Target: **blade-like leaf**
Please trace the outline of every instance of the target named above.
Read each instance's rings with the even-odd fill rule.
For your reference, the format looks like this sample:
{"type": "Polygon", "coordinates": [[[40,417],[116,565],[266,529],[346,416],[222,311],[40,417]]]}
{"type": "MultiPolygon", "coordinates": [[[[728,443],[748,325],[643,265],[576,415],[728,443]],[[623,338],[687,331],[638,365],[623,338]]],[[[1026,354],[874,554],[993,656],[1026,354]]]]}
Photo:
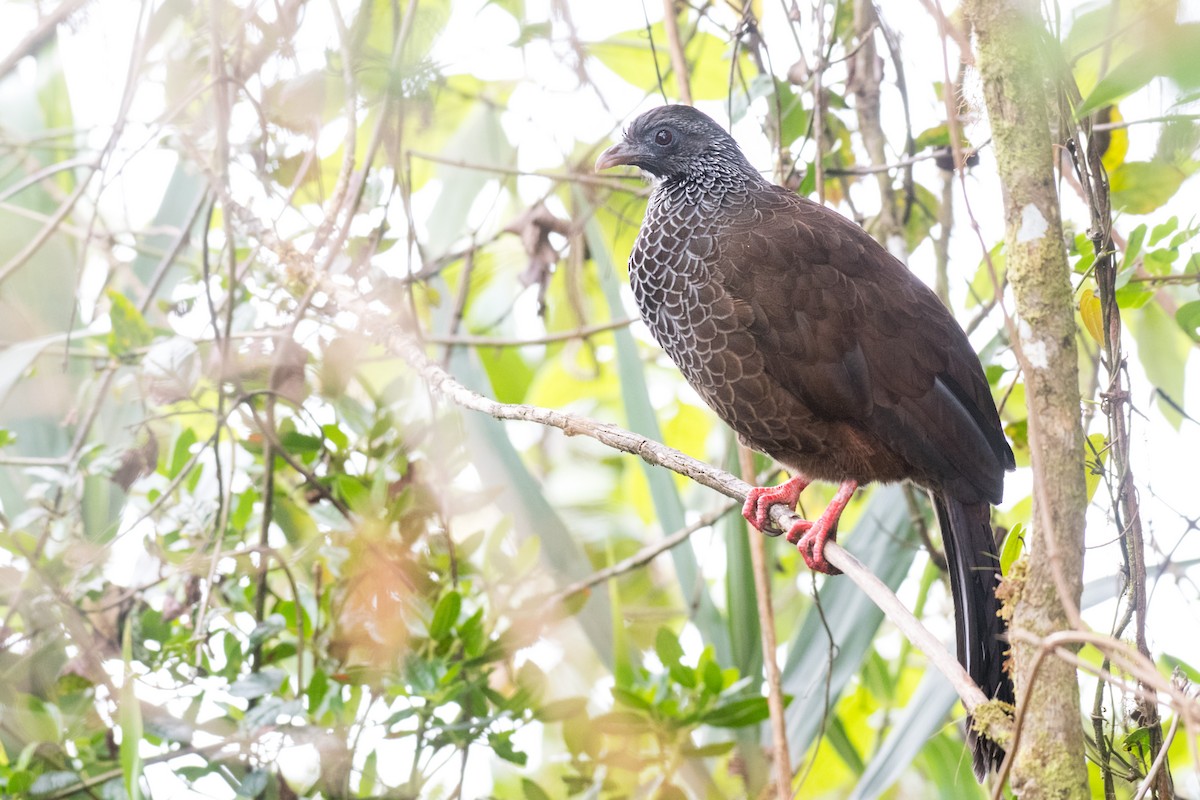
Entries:
{"type": "MultiPolygon", "coordinates": [[[[485,484],[500,490],[494,501],[503,512],[513,517],[516,530],[523,535],[536,535],[540,541],[542,557],[564,585],[587,575],[589,560],[559,516],[546,500],[541,486],[530,473],[510,440],[501,422],[476,412],[465,412],[464,420],[474,464],[485,484]]],[[[613,662],[613,646],[607,587],[601,585],[594,588],[589,599],[577,618],[604,664],[611,669],[613,662]]],[[[450,370],[460,382],[474,391],[487,394],[489,389],[484,371],[473,354],[460,348],[454,351],[450,361],[450,370]]]]}
{"type": "MultiPolygon", "coordinates": [[[[825,625],[815,610],[808,614],[799,633],[792,642],[782,678],[783,692],[795,696],[786,713],[788,741],[793,761],[797,763],[811,745],[821,726],[827,683],[830,708],[834,705],[847,682],[859,669],[884,615],[849,579],[833,578],[826,581],[817,596],[824,611],[825,625]],[[832,634],[834,654],[830,671],[830,643],[824,624],[832,634]]],[[[846,536],[846,549],[861,559],[868,569],[894,591],[906,575],[916,550],[912,543],[911,517],[901,487],[886,486],[875,489],[852,535],[846,536]]]]}
{"type": "MultiPolygon", "coordinates": [[[[694,552],[689,546],[672,548],[671,553],[683,596],[690,602],[695,601],[694,621],[706,642],[713,646],[720,663],[729,664],[732,657],[728,634],[720,613],[713,603],[698,567],[694,552]]],[[[642,364],[632,335],[627,328],[614,331],[622,393],[629,428],[656,441],[663,440],[645,382],[642,364]]],[[[669,472],[641,462],[663,534],[668,534],[685,526],[686,522],[682,503],[669,472]]],[[[593,217],[586,226],[586,237],[590,251],[597,264],[601,285],[613,319],[625,316],[615,269],[599,223],[593,217]]]]}
{"type": "Polygon", "coordinates": [[[121,690],[121,697],[118,721],[122,737],[120,745],[119,756],[126,793],[131,800],[140,800],[140,782],[143,765],[140,754],[140,746],[143,736],[143,724],[140,705],[134,690],[134,673],[131,667],[132,661],[132,624],[128,620],[123,630],[122,645],[122,655],[125,665],[124,681],[121,690]]]}
{"type": "Polygon", "coordinates": [[[886,791],[913,761],[924,746],[929,736],[938,729],[958,698],[953,688],[940,673],[931,670],[927,673],[908,704],[902,717],[896,721],[890,733],[865,769],[851,796],[851,800],[872,800],[886,791]]]}

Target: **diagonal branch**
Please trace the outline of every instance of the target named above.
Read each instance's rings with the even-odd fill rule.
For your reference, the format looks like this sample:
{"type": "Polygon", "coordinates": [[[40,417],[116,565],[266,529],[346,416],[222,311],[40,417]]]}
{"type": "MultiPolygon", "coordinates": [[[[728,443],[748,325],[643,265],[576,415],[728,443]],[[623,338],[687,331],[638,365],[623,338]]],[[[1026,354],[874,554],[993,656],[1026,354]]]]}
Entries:
{"type": "MultiPolygon", "coordinates": [[[[740,502],[744,501],[751,486],[737,477],[645,437],[614,425],[567,413],[530,405],[503,403],[479,394],[465,387],[439,366],[430,361],[412,336],[397,328],[390,335],[389,349],[409,364],[424,380],[433,391],[460,407],[487,414],[498,420],[531,422],[560,429],[568,435],[584,435],[614,449],[637,455],[649,464],[665,467],[740,502]]],[[[894,593],[856,558],[835,542],[828,541],[825,548],[825,558],[858,586],[951,683],[969,713],[988,700],[958,662],[901,602],[894,593]]],[[[988,714],[983,733],[999,741],[1005,741],[1012,730],[1007,721],[988,714]]],[[[780,531],[787,530],[798,517],[786,506],[777,504],[770,508],[770,517],[780,531]]]]}

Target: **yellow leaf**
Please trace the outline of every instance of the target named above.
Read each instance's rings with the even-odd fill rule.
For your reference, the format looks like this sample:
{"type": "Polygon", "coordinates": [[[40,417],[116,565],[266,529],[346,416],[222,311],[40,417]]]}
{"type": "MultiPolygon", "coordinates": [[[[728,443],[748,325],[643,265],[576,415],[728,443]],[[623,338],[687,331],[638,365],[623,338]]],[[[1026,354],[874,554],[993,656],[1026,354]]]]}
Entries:
{"type": "MultiPolygon", "coordinates": [[[[1126,128],[1114,128],[1106,132],[1108,141],[1103,142],[1104,146],[1101,159],[1106,172],[1111,173],[1124,162],[1129,146],[1128,132],[1126,128]]],[[[1113,105],[1097,112],[1097,121],[1112,123],[1122,122],[1123,118],[1117,106],[1113,105]]]]}
{"type": "Polygon", "coordinates": [[[1090,288],[1082,292],[1079,303],[1079,310],[1084,324],[1088,331],[1095,340],[1102,345],[1104,344],[1103,321],[1100,300],[1090,288]]]}

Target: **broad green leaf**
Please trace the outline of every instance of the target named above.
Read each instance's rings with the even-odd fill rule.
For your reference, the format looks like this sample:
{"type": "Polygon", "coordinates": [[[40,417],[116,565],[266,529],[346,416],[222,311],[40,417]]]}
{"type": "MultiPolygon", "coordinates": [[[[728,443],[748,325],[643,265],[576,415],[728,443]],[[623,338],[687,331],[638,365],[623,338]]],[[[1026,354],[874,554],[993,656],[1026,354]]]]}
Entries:
{"type": "Polygon", "coordinates": [[[684,654],[683,647],[679,644],[678,637],[671,631],[665,627],[659,629],[656,635],[655,648],[657,655],[665,667],[677,665],[684,654]]]}
{"type": "Polygon", "coordinates": [[[512,742],[514,731],[506,731],[498,733],[489,733],[487,737],[488,745],[493,753],[508,762],[524,767],[528,758],[526,754],[516,749],[512,742]]]}
{"type": "MultiPolygon", "coordinates": [[[[1138,356],[1147,377],[1155,387],[1171,398],[1177,404],[1185,408],[1184,385],[1185,365],[1192,351],[1193,343],[1176,322],[1168,317],[1157,303],[1147,303],[1138,314],[1129,315],[1127,322],[1134,335],[1138,356]]],[[[1182,422],[1182,414],[1160,397],[1157,404],[1166,419],[1177,429],[1182,422]]]]}
{"type": "MultiPolygon", "coordinates": [[[[1149,239],[1149,245],[1153,247],[1157,245],[1164,237],[1175,232],[1178,228],[1179,220],[1177,216],[1172,216],[1166,222],[1156,225],[1153,229],[1149,239]]],[[[1172,245],[1173,248],[1178,245],[1172,245]]]]}
{"type": "Polygon", "coordinates": [[[45,348],[53,344],[66,341],[66,334],[54,334],[9,345],[0,351],[0,404],[2,404],[15,384],[19,381],[45,348]]]}
{"type": "MultiPolygon", "coordinates": [[[[671,66],[663,23],[659,22],[651,26],[649,36],[653,38],[656,47],[652,50],[646,28],[642,27],[617,34],[602,42],[597,42],[588,46],[589,52],[615,73],[632,85],[644,90],[657,89],[659,73],[665,78],[663,86],[669,96],[678,98],[677,85],[671,74],[671,66]],[[652,52],[658,55],[658,68],[657,72],[652,52]]],[[[706,31],[696,31],[685,44],[685,57],[689,65],[689,81],[693,100],[722,100],[728,97],[730,76],[729,61],[722,55],[729,49],[723,40],[706,31]]]]}
{"type": "Polygon", "coordinates": [[[1076,110],[1076,117],[1082,118],[1105,106],[1112,105],[1143,87],[1155,77],[1159,68],[1154,59],[1147,57],[1147,53],[1139,53],[1122,62],[1109,72],[1096,86],[1076,110]]]}
{"type": "Polygon", "coordinates": [[[731,701],[718,706],[700,716],[700,722],[716,727],[733,728],[742,727],[756,724],[766,720],[769,716],[769,709],[766,697],[748,697],[731,701]]]}
{"type": "Polygon", "coordinates": [[[1004,251],[1004,242],[1001,241],[992,248],[987,257],[981,261],[971,282],[966,300],[967,308],[973,308],[988,302],[995,296],[997,280],[1002,290],[1006,282],[1006,257],[1004,251]]]}
{"type": "Polygon", "coordinates": [[[278,690],[286,678],[286,674],[281,669],[266,669],[251,673],[231,684],[228,690],[231,695],[242,698],[251,699],[270,694],[278,690]]]}
{"type": "Polygon", "coordinates": [[[112,327],[107,340],[108,351],[113,355],[119,357],[124,355],[134,348],[145,346],[152,342],[154,337],[153,332],[140,312],[130,299],[112,289],[107,289],[106,294],[110,302],[110,318],[112,327]]]}
{"type": "Polygon", "coordinates": [[[236,796],[242,798],[256,798],[266,791],[269,781],[269,774],[266,770],[260,769],[255,769],[246,774],[241,780],[236,791],[236,796]]]}
{"type": "Polygon", "coordinates": [[[1177,310],[1175,317],[1176,321],[1186,334],[1195,342],[1200,344],[1200,300],[1182,304],[1177,310]]]}
{"type": "Polygon", "coordinates": [[[1160,207],[1174,196],[1187,175],[1176,166],[1160,161],[1124,162],[1109,176],[1114,208],[1132,214],[1146,214],[1160,207]]]}
{"type": "Polygon", "coordinates": [[[1147,232],[1147,227],[1145,223],[1141,223],[1129,233],[1119,272],[1133,265],[1141,251],[1142,245],[1147,232]]]}
{"type": "Polygon", "coordinates": [[[521,780],[522,794],[525,800],[552,800],[550,796],[533,781],[523,777],[521,780]]]}
{"type": "Polygon", "coordinates": [[[682,751],[686,756],[705,758],[722,756],[730,752],[736,746],[736,742],[730,741],[728,742],[720,742],[699,746],[685,745],[682,751]]]}
{"type": "Polygon", "coordinates": [[[579,697],[572,697],[549,702],[544,704],[535,713],[535,717],[544,722],[555,722],[586,715],[587,698],[579,697]]]}
{"type": "Polygon", "coordinates": [[[1077,114],[1082,116],[1131,94],[1144,86],[1155,77],[1168,77],[1185,89],[1200,86],[1200,68],[1194,56],[1200,48],[1200,24],[1192,23],[1176,24],[1164,21],[1151,15],[1147,17],[1146,36],[1149,40],[1142,48],[1117,64],[1095,87],[1077,110],[1077,114]]]}
{"type": "Polygon", "coordinates": [[[1018,522],[1011,528],[1006,536],[1001,554],[1001,568],[1002,574],[1007,574],[1012,565],[1020,556],[1024,548],[1025,526],[1018,522]]]}
{"type": "Polygon", "coordinates": [[[435,609],[429,629],[429,637],[436,641],[444,638],[449,632],[458,619],[462,604],[462,597],[459,592],[451,590],[440,599],[435,609]]]}

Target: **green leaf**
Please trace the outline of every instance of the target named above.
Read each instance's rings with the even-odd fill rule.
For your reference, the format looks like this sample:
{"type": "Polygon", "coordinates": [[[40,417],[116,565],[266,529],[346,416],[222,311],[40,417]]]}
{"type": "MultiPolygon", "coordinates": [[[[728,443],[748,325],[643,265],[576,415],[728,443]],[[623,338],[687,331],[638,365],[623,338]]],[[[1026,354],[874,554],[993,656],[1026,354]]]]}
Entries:
{"type": "MultiPolygon", "coordinates": [[[[663,22],[658,22],[651,25],[649,38],[645,26],[617,34],[603,41],[589,45],[589,52],[615,73],[632,85],[641,89],[657,89],[659,72],[664,76],[664,88],[670,96],[677,97],[677,82],[668,78],[671,68],[668,52],[665,48],[666,37],[663,22]],[[655,67],[654,54],[659,58],[658,70],[655,67]],[[651,48],[650,37],[654,38],[655,48],[651,48]]],[[[723,40],[705,31],[696,31],[685,44],[685,57],[689,65],[689,81],[693,100],[723,100],[729,95],[729,59],[724,57],[727,47],[723,40]]]]}
{"type": "Polygon", "coordinates": [[[457,591],[451,590],[439,600],[435,609],[429,629],[429,637],[437,642],[446,638],[457,621],[461,611],[462,603],[462,595],[457,591]]]}
{"type": "Polygon", "coordinates": [[[658,656],[663,665],[668,668],[677,665],[684,654],[683,648],[679,643],[677,636],[668,628],[660,627],[656,633],[655,649],[658,656]]]}
{"type": "Polygon", "coordinates": [[[266,790],[269,782],[269,773],[261,769],[257,769],[248,773],[243,777],[238,786],[236,792],[236,796],[242,798],[256,798],[266,790]]]}
{"type": "Polygon", "coordinates": [[[1200,300],[1182,304],[1177,310],[1175,317],[1176,321],[1186,334],[1195,342],[1200,344],[1200,300]]]}
{"type": "Polygon", "coordinates": [[[252,699],[273,693],[280,688],[286,676],[283,670],[272,668],[249,674],[230,685],[228,691],[231,696],[248,699],[252,699]]]}
{"type": "Polygon", "coordinates": [[[1141,251],[1142,245],[1147,232],[1147,225],[1143,223],[1134,228],[1129,234],[1121,265],[1119,269],[1123,270],[1133,265],[1141,251]]]}
{"type": "Polygon", "coordinates": [[[112,289],[105,289],[110,302],[110,310],[111,330],[107,338],[107,346],[110,353],[114,356],[120,357],[133,349],[150,344],[154,337],[153,332],[136,306],[127,297],[112,289]]]}
{"type": "Polygon", "coordinates": [[[552,800],[550,796],[533,781],[523,777],[521,780],[522,794],[525,800],[552,800]]]}
{"type": "MultiPolygon", "coordinates": [[[[1137,352],[1148,379],[1177,404],[1184,407],[1184,367],[1190,355],[1193,345],[1192,340],[1186,336],[1175,321],[1169,318],[1157,303],[1149,303],[1141,309],[1140,314],[1130,316],[1128,322],[1137,343],[1137,352]]],[[[1182,422],[1182,416],[1178,410],[1159,398],[1158,405],[1165,418],[1177,429],[1182,422]]]]}
{"type": "Polygon", "coordinates": [[[1140,53],[1125,60],[1109,72],[1096,86],[1076,111],[1077,118],[1081,119],[1102,107],[1113,104],[1143,87],[1157,75],[1157,66],[1152,58],[1147,58],[1145,53],[1140,53]]]}
{"type": "Polygon", "coordinates": [[[769,718],[769,709],[766,697],[747,697],[722,704],[702,714],[698,720],[702,723],[716,727],[733,728],[755,725],[769,718]]]}
{"type": "Polygon", "coordinates": [[[1187,175],[1176,166],[1161,161],[1126,162],[1119,166],[1109,178],[1114,208],[1132,214],[1146,214],[1160,207],[1173,197],[1187,175]]]}
{"type": "Polygon", "coordinates": [[[1177,657],[1164,652],[1161,657],[1162,662],[1167,666],[1169,673],[1177,669],[1181,671],[1193,684],[1200,684],[1200,670],[1188,663],[1177,657]]]}
{"type": "Polygon", "coordinates": [[[1131,94],[1144,86],[1155,77],[1168,77],[1181,87],[1193,88],[1200,84],[1200,66],[1194,56],[1200,48],[1200,23],[1178,24],[1170,22],[1164,24],[1148,21],[1147,42],[1141,49],[1122,61],[1099,82],[1077,110],[1077,115],[1081,117],[1131,94]]]}
{"type": "Polygon", "coordinates": [[[545,703],[535,711],[535,717],[543,722],[555,722],[586,715],[587,698],[577,697],[571,697],[545,703]]]}
{"type": "Polygon", "coordinates": [[[628,711],[612,711],[592,718],[591,723],[595,730],[605,733],[617,735],[634,735],[651,731],[651,725],[644,715],[628,711]]]}
{"type": "Polygon", "coordinates": [[[515,749],[512,743],[513,730],[499,733],[489,733],[487,738],[491,750],[498,756],[503,759],[519,766],[525,766],[528,758],[526,754],[515,749]]]}
{"type": "MultiPolygon", "coordinates": [[[[1178,227],[1179,221],[1177,216],[1172,216],[1166,222],[1159,224],[1154,227],[1149,240],[1149,246],[1156,246],[1164,237],[1173,233],[1178,227]]],[[[1178,246],[1173,244],[1173,248],[1178,246]]]]}
{"type": "MultiPolygon", "coordinates": [[[[761,631],[757,608],[757,595],[752,567],[750,548],[750,536],[760,535],[749,529],[740,514],[729,513],[717,524],[717,531],[724,540],[726,564],[725,574],[726,610],[726,624],[731,642],[732,659],[730,663],[743,675],[759,675],[763,669],[761,631]]],[[[728,431],[724,440],[727,446],[726,469],[736,474],[738,470],[737,441],[732,431],[728,431]]],[[[707,665],[700,665],[703,679],[714,694],[721,691],[719,666],[713,663],[718,685],[714,689],[709,682],[709,674],[707,665]]]]}
{"type": "Polygon", "coordinates": [[[131,800],[140,800],[141,779],[143,766],[140,754],[140,747],[143,737],[143,724],[140,703],[135,693],[135,678],[132,668],[133,658],[132,625],[127,623],[123,628],[122,643],[122,657],[125,665],[124,678],[120,694],[120,706],[118,714],[118,723],[121,733],[119,756],[125,790],[131,800]]]}
{"type": "Polygon", "coordinates": [[[1006,574],[1014,562],[1019,558],[1024,547],[1024,526],[1017,522],[1006,536],[1001,555],[1001,567],[1002,573],[1006,574]]]}
{"type": "Polygon", "coordinates": [[[1103,477],[1103,467],[1107,459],[1107,436],[1103,433],[1093,433],[1088,436],[1085,442],[1084,457],[1087,468],[1085,472],[1086,492],[1087,500],[1090,504],[1103,477]]]}
{"type": "Polygon", "coordinates": [[[725,687],[724,675],[718,664],[713,660],[709,660],[703,665],[702,676],[705,687],[708,691],[714,694],[720,693],[725,687]]]}
{"type": "Polygon", "coordinates": [[[827,728],[826,733],[829,741],[842,760],[856,775],[861,776],[865,769],[865,765],[860,754],[850,738],[840,715],[835,715],[827,728]]]}
{"type": "Polygon", "coordinates": [[[926,129],[918,134],[914,141],[914,150],[918,152],[931,147],[950,147],[950,135],[948,125],[944,123],[937,126],[926,129]]]}
{"type": "Polygon", "coordinates": [[[45,348],[66,339],[64,333],[51,335],[12,344],[6,344],[0,351],[0,403],[4,400],[12,388],[22,377],[45,348]]]}
{"type": "Polygon", "coordinates": [[[634,691],[614,686],[611,690],[612,696],[616,702],[634,709],[648,713],[652,710],[652,706],[649,700],[646,699],[634,691]]]}
{"type": "Polygon", "coordinates": [[[685,756],[697,758],[719,757],[725,755],[733,750],[737,746],[737,741],[729,741],[725,742],[718,742],[700,746],[695,746],[687,743],[682,749],[682,752],[685,756]]]}

